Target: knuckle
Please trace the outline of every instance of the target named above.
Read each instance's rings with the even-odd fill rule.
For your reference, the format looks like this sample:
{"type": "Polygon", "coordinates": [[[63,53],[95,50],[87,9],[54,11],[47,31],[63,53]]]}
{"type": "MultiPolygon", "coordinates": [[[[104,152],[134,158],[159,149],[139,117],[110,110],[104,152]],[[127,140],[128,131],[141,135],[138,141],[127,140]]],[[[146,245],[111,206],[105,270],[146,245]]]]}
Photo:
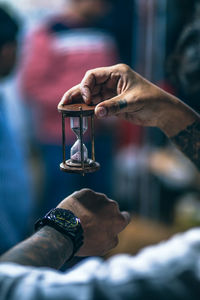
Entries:
{"type": "Polygon", "coordinates": [[[91,70],[86,71],[85,76],[86,80],[87,79],[94,76],[93,73],[93,69],[91,70]]]}
{"type": "Polygon", "coordinates": [[[115,200],[109,199],[109,202],[113,205],[118,206],[118,204],[115,200]]]}
{"type": "Polygon", "coordinates": [[[79,191],[87,194],[92,194],[96,193],[92,190],[88,188],[84,188],[79,191]]]}
{"type": "Polygon", "coordinates": [[[119,207],[118,203],[117,202],[113,200],[109,200],[109,203],[113,210],[114,209],[118,209],[119,207]]]}
{"type": "Polygon", "coordinates": [[[119,107],[118,102],[114,100],[110,100],[109,102],[108,111],[109,114],[114,114],[118,112],[119,111],[119,107]]]}
{"type": "Polygon", "coordinates": [[[122,64],[118,64],[118,68],[123,72],[127,72],[130,68],[127,64],[120,63],[122,64]]]}
{"type": "Polygon", "coordinates": [[[103,193],[99,193],[97,192],[95,193],[99,200],[103,202],[101,203],[105,203],[104,204],[109,201],[107,195],[103,193]]]}
{"type": "Polygon", "coordinates": [[[86,77],[90,76],[91,72],[91,70],[87,70],[89,71],[86,71],[85,75],[86,77]]]}
{"type": "Polygon", "coordinates": [[[107,200],[108,199],[106,195],[107,194],[101,193],[97,193],[98,196],[102,198],[107,200]]]}

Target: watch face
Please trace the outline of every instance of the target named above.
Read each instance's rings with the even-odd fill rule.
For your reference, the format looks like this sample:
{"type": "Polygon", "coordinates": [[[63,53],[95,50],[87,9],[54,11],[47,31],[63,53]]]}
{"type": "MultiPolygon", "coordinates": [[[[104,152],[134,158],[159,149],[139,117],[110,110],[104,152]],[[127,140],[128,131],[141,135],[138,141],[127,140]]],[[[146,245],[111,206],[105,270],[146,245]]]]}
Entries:
{"type": "Polygon", "coordinates": [[[62,227],[67,230],[73,230],[77,228],[79,226],[80,220],[76,217],[69,211],[56,208],[58,209],[54,209],[56,210],[51,211],[50,218],[56,223],[62,227]]]}

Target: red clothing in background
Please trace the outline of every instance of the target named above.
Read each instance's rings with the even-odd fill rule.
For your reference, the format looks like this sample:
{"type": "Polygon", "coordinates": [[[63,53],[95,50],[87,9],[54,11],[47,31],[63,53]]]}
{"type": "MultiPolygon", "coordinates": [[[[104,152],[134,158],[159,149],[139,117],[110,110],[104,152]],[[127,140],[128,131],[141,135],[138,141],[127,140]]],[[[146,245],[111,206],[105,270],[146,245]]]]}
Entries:
{"type": "MultiPolygon", "coordinates": [[[[22,77],[22,89],[26,99],[32,104],[36,113],[35,120],[37,138],[43,143],[51,144],[60,144],[61,138],[61,117],[57,111],[57,105],[65,91],[79,83],[88,69],[104,66],[112,65],[117,62],[117,52],[114,41],[111,36],[106,33],[95,28],[86,28],[68,24],[65,18],[59,17],[42,26],[29,36],[26,44],[24,66],[22,77]]],[[[67,132],[67,143],[70,141],[73,134],[70,129],[67,132]]]]}

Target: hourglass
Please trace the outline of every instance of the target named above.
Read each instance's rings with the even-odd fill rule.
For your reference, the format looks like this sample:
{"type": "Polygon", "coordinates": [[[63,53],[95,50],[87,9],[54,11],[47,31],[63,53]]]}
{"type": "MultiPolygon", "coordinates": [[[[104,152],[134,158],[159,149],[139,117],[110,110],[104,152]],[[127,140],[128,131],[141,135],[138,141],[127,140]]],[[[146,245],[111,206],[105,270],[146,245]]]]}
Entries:
{"type": "Polygon", "coordinates": [[[60,165],[60,169],[63,171],[73,173],[78,173],[84,175],[85,173],[94,172],[100,169],[100,165],[95,160],[94,134],[94,110],[95,106],[89,106],[84,103],[74,103],[76,104],[60,105],[58,107],[58,111],[62,113],[62,141],[63,157],[63,161],[60,165]],[[65,118],[70,117],[70,124],[71,130],[75,133],[76,140],[70,151],[70,159],[66,160],[65,129],[65,118]],[[90,118],[91,134],[91,153],[92,158],[88,158],[88,150],[83,142],[83,137],[86,132],[88,128],[88,121],[90,118]]]}

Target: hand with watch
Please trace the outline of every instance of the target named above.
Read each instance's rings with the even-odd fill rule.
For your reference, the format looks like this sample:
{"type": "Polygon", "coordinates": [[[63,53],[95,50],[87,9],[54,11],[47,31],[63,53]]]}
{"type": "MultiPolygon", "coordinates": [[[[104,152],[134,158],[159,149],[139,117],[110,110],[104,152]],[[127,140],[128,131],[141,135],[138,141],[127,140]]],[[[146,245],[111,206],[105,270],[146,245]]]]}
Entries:
{"type": "Polygon", "coordinates": [[[97,193],[89,189],[82,189],[81,191],[75,192],[71,195],[63,200],[57,207],[58,208],[67,209],[74,213],[80,220],[81,225],[83,229],[84,242],[82,246],[76,254],[76,255],[81,256],[98,256],[103,255],[113,248],[118,244],[118,234],[129,224],[130,218],[128,212],[120,212],[118,204],[114,201],[108,198],[105,194],[97,193]]]}
{"type": "Polygon", "coordinates": [[[110,199],[105,195],[100,193],[96,193],[89,189],[82,189],[66,198],[55,208],[53,209],[42,218],[37,221],[35,225],[36,232],[30,237],[17,245],[0,257],[0,262],[13,262],[24,265],[37,266],[43,266],[55,268],[60,268],[66,261],[71,259],[74,255],[81,256],[96,256],[103,255],[118,244],[118,233],[122,231],[129,223],[130,217],[127,212],[120,212],[117,202],[110,199]]]}
{"type": "Polygon", "coordinates": [[[35,224],[35,229],[36,231],[47,225],[55,229],[61,233],[62,233],[64,237],[70,239],[72,242],[73,246],[73,250],[71,256],[67,259],[70,260],[83,244],[84,237],[83,236],[83,230],[80,221],[81,220],[77,217],[69,210],[64,209],[60,208],[54,208],[49,211],[44,217],[38,220],[35,224]]]}

